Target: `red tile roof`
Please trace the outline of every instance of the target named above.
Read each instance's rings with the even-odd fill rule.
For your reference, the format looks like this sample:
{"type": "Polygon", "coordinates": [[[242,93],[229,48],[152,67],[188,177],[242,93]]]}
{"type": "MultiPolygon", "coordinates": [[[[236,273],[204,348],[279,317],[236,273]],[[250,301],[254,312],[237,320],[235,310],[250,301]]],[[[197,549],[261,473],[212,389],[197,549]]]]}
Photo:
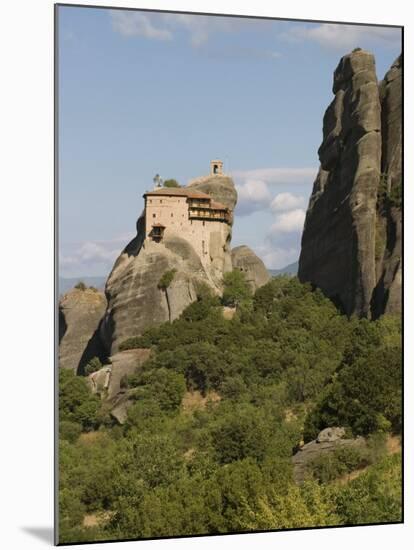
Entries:
{"type": "Polygon", "coordinates": [[[146,192],[143,196],[152,196],[156,195],[167,196],[183,196],[191,198],[207,199],[211,200],[211,198],[208,194],[198,191],[194,191],[187,188],[169,188],[166,187],[146,192]]]}
{"type": "Polygon", "coordinates": [[[211,203],[210,208],[214,210],[228,210],[228,208],[226,206],[219,202],[212,200],[211,203]]]}

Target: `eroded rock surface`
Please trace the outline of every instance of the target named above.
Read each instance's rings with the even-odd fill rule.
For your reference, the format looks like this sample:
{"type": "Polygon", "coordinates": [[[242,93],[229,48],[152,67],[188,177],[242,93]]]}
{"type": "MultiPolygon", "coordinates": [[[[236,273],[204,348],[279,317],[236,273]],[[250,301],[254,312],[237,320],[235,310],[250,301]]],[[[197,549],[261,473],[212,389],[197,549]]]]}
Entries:
{"type": "Polygon", "coordinates": [[[127,416],[127,411],[133,402],[131,398],[137,389],[128,389],[128,385],[123,382],[125,378],[137,372],[149,357],[151,352],[151,349],[132,349],[116,353],[109,358],[109,364],[104,365],[102,368],[88,376],[88,380],[92,393],[98,394],[105,402],[106,407],[114,418],[121,424],[125,423],[127,416]]]}
{"type": "Polygon", "coordinates": [[[259,288],[268,282],[271,278],[262,260],[246,245],[242,245],[232,249],[231,254],[233,269],[238,269],[244,273],[247,281],[251,288],[252,292],[254,292],[259,288]]]}
{"type": "Polygon", "coordinates": [[[109,400],[120,392],[122,384],[122,379],[126,376],[134,374],[150,356],[150,349],[132,349],[116,353],[110,358],[111,364],[111,375],[107,396],[109,400]]]}
{"type": "Polygon", "coordinates": [[[307,478],[309,467],[314,460],[320,457],[333,452],[341,447],[345,447],[357,449],[362,449],[366,447],[366,441],[363,437],[359,437],[352,439],[344,439],[345,432],[344,428],[336,427],[332,428],[327,428],[321,431],[316,439],[302,446],[292,458],[293,470],[293,476],[295,481],[300,484],[307,478]]]}
{"type": "Polygon", "coordinates": [[[377,211],[376,242],[376,286],[373,293],[372,308],[373,316],[377,317],[383,313],[397,313],[401,311],[402,305],[402,210],[401,206],[402,198],[402,62],[400,56],[393,64],[380,85],[381,114],[382,118],[382,157],[381,164],[382,178],[377,211]]]}
{"type": "Polygon", "coordinates": [[[335,95],[325,114],[323,124],[323,140],[319,150],[320,167],[309,202],[303,234],[298,276],[301,281],[309,282],[318,287],[346,313],[375,318],[386,311],[400,311],[401,209],[391,203],[392,187],[401,184],[401,62],[397,59],[379,87],[377,80],[373,55],[366,51],[358,49],[342,58],[334,74],[333,91],[335,95]],[[384,179],[387,184],[385,206],[379,205],[384,179]]]}
{"type": "Polygon", "coordinates": [[[102,347],[98,335],[98,327],[106,307],[105,295],[101,292],[89,288],[82,290],[75,288],[63,295],[59,303],[59,368],[70,368],[77,372],[91,359],[96,356],[102,356],[102,347]]]}

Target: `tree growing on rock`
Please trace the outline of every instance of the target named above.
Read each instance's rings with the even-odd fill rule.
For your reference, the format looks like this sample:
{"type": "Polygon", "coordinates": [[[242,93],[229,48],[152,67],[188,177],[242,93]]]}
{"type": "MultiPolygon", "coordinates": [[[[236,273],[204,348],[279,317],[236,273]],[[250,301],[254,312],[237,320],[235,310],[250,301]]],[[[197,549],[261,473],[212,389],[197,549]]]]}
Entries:
{"type": "Polygon", "coordinates": [[[243,272],[239,270],[234,270],[224,274],[223,280],[224,288],[222,299],[223,305],[233,307],[237,307],[252,300],[252,294],[243,272]]]}

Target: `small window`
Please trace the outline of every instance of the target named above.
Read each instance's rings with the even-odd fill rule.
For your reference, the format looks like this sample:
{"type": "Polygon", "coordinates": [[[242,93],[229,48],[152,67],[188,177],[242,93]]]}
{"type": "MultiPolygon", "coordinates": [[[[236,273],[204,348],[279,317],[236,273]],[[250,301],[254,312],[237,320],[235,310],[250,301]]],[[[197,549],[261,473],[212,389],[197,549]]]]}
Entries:
{"type": "Polygon", "coordinates": [[[160,204],[162,204],[163,200],[162,202],[162,198],[160,201],[160,204]]]}
{"type": "Polygon", "coordinates": [[[150,199],[149,202],[150,203],[152,204],[152,199],[150,199]]]}
{"type": "Polygon", "coordinates": [[[153,212],[153,218],[157,217],[156,216],[155,212],[154,214],[153,212]]]}
{"type": "Polygon", "coordinates": [[[203,223],[203,226],[205,226],[205,221],[201,222],[203,223]]]}
{"type": "Polygon", "coordinates": [[[171,217],[173,217],[173,213],[171,213],[171,217]]]}

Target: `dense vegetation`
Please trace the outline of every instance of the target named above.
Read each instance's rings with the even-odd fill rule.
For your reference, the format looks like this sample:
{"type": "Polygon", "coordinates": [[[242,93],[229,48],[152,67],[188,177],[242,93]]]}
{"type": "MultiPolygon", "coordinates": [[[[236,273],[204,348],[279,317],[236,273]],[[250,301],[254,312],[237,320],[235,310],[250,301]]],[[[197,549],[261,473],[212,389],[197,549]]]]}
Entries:
{"type": "Polygon", "coordinates": [[[386,316],[374,322],[344,317],[320,292],[298,282],[297,278],[275,277],[252,296],[239,273],[227,275],[222,301],[201,287],[198,301],[189,306],[178,320],[147,330],[143,335],[124,342],[121,349],[145,347],[153,349],[149,360],[123,383],[132,400],[126,424],[117,426],[97,397],[91,395],[85,379],[63,370],[60,383],[60,542],[276,529],[296,527],[389,522],[401,520],[401,454],[387,455],[383,446],[375,443],[401,431],[401,342],[399,319],[386,316]],[[312,439],[324,426],[345,426],[350,436],[364,435],[372,444],[364,457],[349,449],[312,463],[307,480],[300,486],[293,480],[291,458],[301,441],[312,439]],[[364,465],[358,478],[342,484],[337,479],[364,465]],[[222,304],[237,307],[235,316],[227,321],[223,316],[222,304]]]}

